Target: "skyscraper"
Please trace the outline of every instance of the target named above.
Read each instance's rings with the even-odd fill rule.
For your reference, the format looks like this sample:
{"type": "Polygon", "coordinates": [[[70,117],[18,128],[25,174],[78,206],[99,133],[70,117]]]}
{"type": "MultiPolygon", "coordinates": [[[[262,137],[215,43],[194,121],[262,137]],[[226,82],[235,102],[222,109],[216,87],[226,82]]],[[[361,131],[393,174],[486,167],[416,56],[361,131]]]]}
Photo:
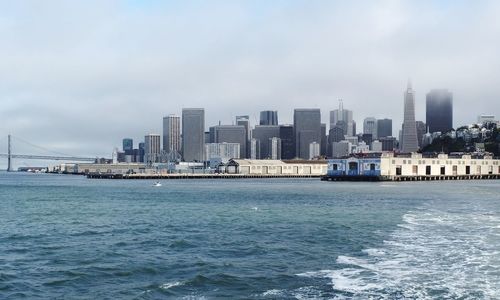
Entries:
{"type": "Polygon", "coordinates": [[[280,138],[280,127],[272,125],[256,125],[252,133],[253,138],[260,141],[260,152],[259,150],[260,155],[259,159],[269,159],[271,156],[271,151],[269,147],[269,140],[275,137],[280,138]]]}
{"type": "Polygon", "coordinates": [[[239,158],[246,158],[246,147],[247,143],[246,136],[246,130],[245,126],[241,125],[218,125],[210,128],[211,132],[213,132],[214,143],[236,143],[240,144],[240,153],[239,158]]]}
{"type": "Polygon", "coordinates": [[[422,121],[416,121],[417,137],[417,139],[419,147],[420,149],[422,146],[422,144],[423,138],[427,130],[426,128],[426,124],[422,121]]]}
{"type": "Polygon", "coordinates": [[[200,108],[184,108],[182,111],[182,147],[183,157],[184,161],[203,161],[204,155],[204,138],[205,118],[204,109],[200,108]]]}
{"type": "Polygon", "coordinates": [[[369,118],[365,118],[363,124],[363,134],[371,134],[373,140],[377,139],[377,129],[378,129],[377,125],[377,121],[376,119],[372,117],[367,117],[369,118]]]}
{"type": "Polygon", "coordinates": [[[246,149],[246,155],[240,158],[248,158],[250,155],[250,149],[249,144],[251,136],[250,119],[251,118],[247,115],[243,115],[245,116],[236,116],[236,125],[244,126],[246,130],[245,135],[246,143],[245,147],[246,149]]]}
{"type": "Polygon", "coordinates": [[[381,119],[377,120],[377,138],[388,137],[392,136],[392,119],[390,119],[384,118],[386,119],[381,119]]]}
{"type": "Polygon", "coordinates": [[[136,155],[135,160],[137,162],[144,162],[145,152],[145,144],[144,142],[140,142],[138,145],[138,149],[135,150],[137,150],[135,154],[136,155]]]}
{"type": "Polygon", "coordinates": [[[180,117],[176,115],[171,114],[163,118],[163,150],[169,153],[180,153],[181,144],[180,137],[180,130],[181,132],[180,123],[180,117]]]}
{"type": "Polygon", "coordinates": [[[145,136],[144,151],[144,162],[148,164],[159,162],[160,156],[160,134],[149,134],[145,136]]]}
{"type": "Polygon", "coordinates": [[[122,141],[123,151],[127,154],[132,152],[133,150],[133,139],[129,138],[124,138],[122,141]]]}
{"type": "Polygon", "coordinates": [[[279,137],[281,141],[281,159],[291,159],[295,158],[294,132],[293,127],[292,125],[280,125],[279,128],[279,137]]]}
{"type": "Polygon", "coordinates": [[[280,160],[281,158],[281,142],[280,138],[276,137],[274,137],[268,140],[269,146],[268,145],[269,151],[269,158],[273,160],[280,160]]]}
{"type": "Polygon", "coordinates": [[[344,135],[353,136],[355,135],[355,124],[353,120],[353,111],[349,110],[343,108],[343,101],[339,99],[339,109],[330,111],[330,129],[339,124],[344,130],[344,135]]]}
{"type": "Polygon", "coordinates": [[[260,114],[260,125],[278,125],[278,112],[276,111],[261,111],[260,114]]]}
{"type": "Polygon", "coordinates": [[[303,159],[309,159],[310,144],[314,142],[321,143],[321,116],[320,109],[294,109],[294,133],[296,152],[296,156],[303,159]]]}
{"type": "Polygon", "coordinates": [[[260,140],[253,138],[250,141],[250,158],[253,159],[260,159],[260,140]]]}
{"type": "Polygon", "coordinates": [[[230,159],[236,158],[240,158],[240,143],[206,143],[205,146],[205,150],[206,160],[211,160],[219,158],[225,163],[230,159]]]}
{"type": "Polygon", "coordinates": [[[382,143],[382,151],[394,151],[395,148],[396,150],[396,143],[397,145],[396,138],[394,137],[383,137],[378,140],[382,143]]]}
{"type": "Polygon", "coordinates": [[[431,133],[436,132],[447,132],[453,128],[453,98],[452,93],[447,90],[441,89],[431,90],[426,96],[426,125],[428,126],[431,133]]]}
{"type": "Polygon", "coordinates": [[[326,156],[327,154],[327,138],[326,129],[326,125],[325,123],[321,123],[321,127],[320,135],[321,133],[320,151],[320,155],[322,156],[326,156]]]}
{"type": "Polygon", "coordinates": [[[410,82],[408,82],[408,86],[406,91],[404,95],[404,119],[402,133],[401,149],[403,153],[409,153],[414,152],[418,150],[418,145],[416,125],[415,118],[415,94],[410,82]]]}
{"type": "Polygon", "coordinates": [[[334,142],[339,142],[345,139],[344,133],[342,127],[341,127],[337,125],[330,129],[328,139],[329,144],[333,143],[334,142]]]}

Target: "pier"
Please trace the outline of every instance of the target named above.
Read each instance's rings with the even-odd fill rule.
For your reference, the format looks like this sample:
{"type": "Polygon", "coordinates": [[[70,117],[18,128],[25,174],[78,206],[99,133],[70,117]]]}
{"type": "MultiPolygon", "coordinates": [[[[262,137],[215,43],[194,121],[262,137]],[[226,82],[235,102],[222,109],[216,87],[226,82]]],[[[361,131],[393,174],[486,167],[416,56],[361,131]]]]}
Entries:
{"type": "Polygon", "coordinates": [[[500,175],[496,174],[486,174],[482,175],[433,175],[411,176],[367,176],[363,175],[353,176],[322,176],[321,179],[323,181],[393,181],[397,182],[408,181],[441,181],[448,180],[446,181],[458,180],[491,180],[500,179],[500,175]]]}
{"type": "Polygon", "coordinates": [[[135,180],[146,179],[150,180],[171,179],[248,179],[271,178],[321,178],[322,175],[308,174],[236,174],[207,174],[199,173],[201,174],[193,173],[171,174],[125,174],[103,173],[90,173],[85,176],[90,179],[126,179],[135,180]]]}

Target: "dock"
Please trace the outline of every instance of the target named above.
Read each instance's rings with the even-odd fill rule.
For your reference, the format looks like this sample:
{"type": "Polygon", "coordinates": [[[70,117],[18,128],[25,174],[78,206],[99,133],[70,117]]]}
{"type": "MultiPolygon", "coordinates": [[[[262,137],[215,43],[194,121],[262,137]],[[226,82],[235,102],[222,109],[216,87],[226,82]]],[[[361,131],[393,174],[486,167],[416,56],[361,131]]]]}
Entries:
{"type": "Polygon", "coordinates": [[[213,174],[215,173],[207,174],[188,173],[174,174],[125,174],[103,173],[90,173],[85,176],[90,179],[122,179],[137,180],[146,179],[150,180],[189,179],[252,179],[267,178],[265,179],[274,178],[320,178],[324,175],[308,174],[239,174],[213,174]]]}
{"type": "Polygon", "coordinates": [[[500,179],[500,175],[496,174],[486,174],[482,175],[428,175],[406,176],[368,176],[364,175],[350,176],[349,175],[343,176],[322,176],[321,179],[323,181],[393,181],[397,182],[408,181],[441,181],[448,180],[446,181],[457,180],[491,180],[500,179]]]}

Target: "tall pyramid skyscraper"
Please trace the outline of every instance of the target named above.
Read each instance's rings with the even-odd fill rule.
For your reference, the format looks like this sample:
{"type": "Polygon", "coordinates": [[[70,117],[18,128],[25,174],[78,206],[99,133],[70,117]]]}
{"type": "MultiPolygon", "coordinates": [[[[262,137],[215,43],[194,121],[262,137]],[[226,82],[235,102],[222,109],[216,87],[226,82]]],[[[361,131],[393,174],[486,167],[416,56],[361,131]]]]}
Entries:
{"type": "Polygon", "coordinates": [[[401,150],[404,153],[408,153],[415,152],[419,149],[418,144],[415,116],[415,93],[410,83],[412,82],[408,81],[408,86],[406,91],[404,95],[404,117],[402,133],[401,150]]]}

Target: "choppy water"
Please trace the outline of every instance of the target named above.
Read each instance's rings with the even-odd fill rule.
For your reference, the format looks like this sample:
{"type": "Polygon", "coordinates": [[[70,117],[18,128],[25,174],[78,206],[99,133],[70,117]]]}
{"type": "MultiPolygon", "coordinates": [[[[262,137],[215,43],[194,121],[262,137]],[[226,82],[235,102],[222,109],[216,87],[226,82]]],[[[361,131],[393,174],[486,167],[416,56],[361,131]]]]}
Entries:
{"type": "Polygon", "coordinates": [[[208,180],[164,181],[162,187],[153,188],[150,181],[100,181],[71,176],[0,173],[0,299],[34,298],[41,299],[300,299],[500,299],[500,181],[377,183],[322,182],[318,180],[208,180]]]}

